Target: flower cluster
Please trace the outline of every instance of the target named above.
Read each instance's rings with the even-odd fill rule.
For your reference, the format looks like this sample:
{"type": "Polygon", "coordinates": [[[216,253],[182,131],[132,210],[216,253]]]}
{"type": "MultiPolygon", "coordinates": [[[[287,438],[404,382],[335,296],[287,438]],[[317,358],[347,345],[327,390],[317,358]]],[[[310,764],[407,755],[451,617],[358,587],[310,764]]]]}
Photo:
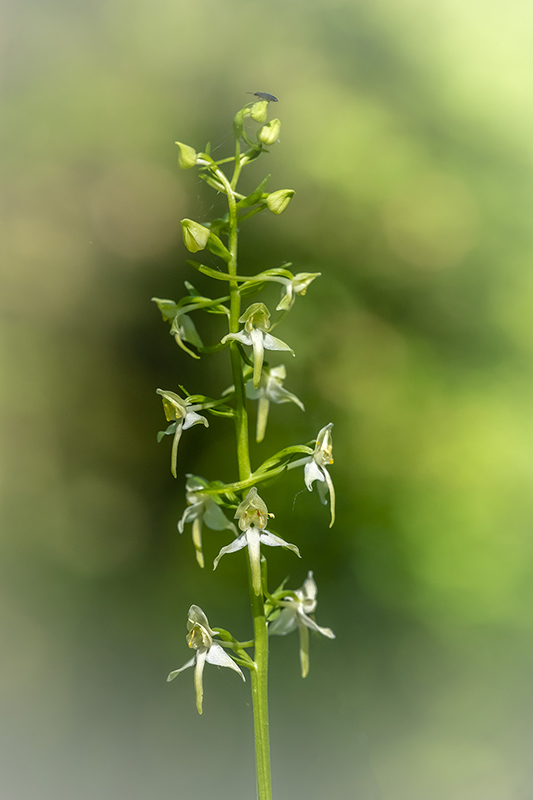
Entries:
{"type": "MultiPolygon", "coordinates": [[[[178,448],[183,432],[197,425],[210,426],[204,413],[230,419],[236,430],[239,479],[228,483],[187,474],[185,488],[185,507],[177,524],[180,535],[189,524],[197,562],[201,568],[214,556],[213,571],[224,556],[244,550],[248,566],[251,605],[254,618],[254,639],[243,643],[222,628],[212,629],[202,608],[193,604],[188,611],[187,644],[195,652],[192,658],[168,676],[169,682],[189,667],[193,668],[197,711],[203,713],[203,674],[206,663],[231,669],[245,679],[241,666],[252,670],[254,713],[266,718],[266,681],[269,637],[299,631],[301,675],[305,678],[309,671],[309,631],[334,640],[332,629],[319,626],[313,617],[317,606],[317,586],[311,570],[300,588],[291,591],[283,586],[269,593],[265,547],[282,547],[301,557],[299,547],[270,530],[272,516],[259,492],[284,475],[290,481],[289,471],[302,466],[305,487],[311,492],[316,483],[321,503],[330,505],[330,528],[335,522],[335,492],[329,468],[333,464],[332,423],[323,426],[312,443],[292,444],[266,458],[252,469],[248,441],[248,405],[257,401],[256,441],[264,442],[271,405],[293,404],[305,412],[303,401],[283,386],[288,374],[284,364],[269,363],[270,353],[295,353],[290,345],[272,334],[321,273],[291,271],[288,261],[253,275],[240,273],[237,264],[239,230],[246,219],[263,211],[279,215],[287,210],[295,190],[284,188],[266,191],[267,177],[249,194],[241,194],[236,187],[245,167],[279,142],[281,124],[279,119],[268,120],[268,107],[278,99],[267,92],[254,92],[253,99],[234,116],[235,155],[215,161],[208,144],[204,153],[177,141],[181,169],[199,168],[199,176],[210,188],[227,197],[227,212],[209,221],[181,220],[183,242],[188,251],[207,263],[186,262],[218,287],[212,298],[201,293],[186,280],[187,295],[178,301],[153,298],[177,345],[192,358],[201,359],[224,350],[229,351],[233,385],[214,400],[204,395],[158,389],[168,426],[158,437],[172,436],[171,473],[177,478],[178,448]],[[226,326],[211,343],[197,323],[200,312],[219,315],[226,326]],[[273,313],[255,295],[274,282],[282,294],[273,313]],[[216,549],[204,531],[231,531],[229,543],[216,549]],[[225,172],[233,162],[233,176],[225,172]],[[245,651],[253,647],[253,658],[245,651]]],[[[268,747],[255,744],[259,759],[264,759],[268,747]]],[[[255,734],[265,735],[263,721],[255,734]]],[[[270,796],[265,789],[260,796],[270,796]]]]}

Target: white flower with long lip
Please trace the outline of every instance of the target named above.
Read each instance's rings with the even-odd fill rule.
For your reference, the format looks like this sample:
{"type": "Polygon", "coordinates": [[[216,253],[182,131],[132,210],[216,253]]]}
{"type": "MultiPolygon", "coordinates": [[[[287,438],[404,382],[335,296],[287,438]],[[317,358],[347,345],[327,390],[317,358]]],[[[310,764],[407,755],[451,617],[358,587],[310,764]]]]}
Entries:
{"type": "Polygon", "coordinates": [[[335,519],[335,492],[332,480],[326,467],[334,462],[332,454],[332,436],[331,431],[334,423],[330,423],[319,430],[314,451],[312,455],[293,462],[289,465],[288,470],[304,464],[304,478],[307,489],[312,492],[313,484],[317,480],[318,494],[322,503],[326,505],[328,492],[330,498],[331,520],[329,528],[333,526],[335,519]]]}
{"type": "Polygon", "coordinates": [[[179,533],[183,533],[185,524],[192,523],[192,537],[198,563],[203,569],[204,561],[202,549],[202,526],[204,522],[211,530],[219,530],[230,529],[237,535],[236,527],[224,514],[219,505],[210,496],[197,493],[205,487],[205,482],[195,476],[189,476],[186,485],[186,498],[188,505],[177,525],[179,533]]]}
{"type": "Polygon", "coordinates": [[[280,281],[285,284],[280,301],[276,309],[278,311],[288,311],[293,305],[297,295],[305,295],[308,287],[315,278],[320,276],[322,273],[298,273],[291,279],[284,279],[280,277],[280,281]]]}
{"type": "Polygon", "coordinates": [[[208,420],[196,412],[202,409],[202,404],[194,404],[187,398],[184,400],[175,393],[170,391],[158,389],[155,391],[162,396],[163,405],[167,422],[176,421],[176,427],[172,446],[171,457],[171,471],[173,476],[177,478],[177,451],[179,442],[183,431],[197,424],[202,424],[209,428],[208,420]]]}
{"type": "Polygon", "coordinates": [[[213,641],[213,637],[219,634],[210,628],[206,615],[198,606],[194,605],[189,608],[187,627],[188,631],[187,640],[189,647],[196,650],[195,655],[180,668],[171,672],[167,677],[167,681],[171,681],[179,674],[188,668],[194,666],[194,682],[196,694],[196,704],[198,713],[202,715],[203,689],[203,671],[206,662],[215,665],[230,668],[238,673],[245,682],[245,677],[240,668],[218,643],[213,641]]]}
{"type": "Polygon", "coordinates": [[[252,347],[254,360],[253,379],[253,385],[257,388],[260,381],[265,349],[276,351],[287,351],[295,355],[289,345],[268,333],[270,326],[270,313],[264,303],[253,303],[238,320],[244,324],[244,329],[237,333],[230,333],[223,337],[222,343],[233,340],[252,347]]]}
{"type": "Polygon", "coordinates": [[[264,438],[268,416],[270,401],[278,404],[292,402],[299,406],[305,412],[305,406],[298,397],[287,390],[283,387],[283,382],[286,377],[286,369],[284,365],[280,365],[269,369],[264,367],[261,376],[258,386],[255,388],[252,381],[246,382],[246,392],[248,399],[258,399],[256,441],[261,442],[264,438]]]}
{"type": "Polygon", "coordinates": [[[265,529],[269,515],[266,505],[257,492],[257,488],[253,487],[238,507],[235,514],[239,526],[243,533],[230,544],[222,548],[214,561],[213,569],[216,569],[221,558],[226,554],[236,552],[248,546],[253,588],[256,595],[261,595],[260,545],[275,546],[281,546],[291,550],[301,557],[298,547],[289,543],[265,529]]]}
{"type": "Polygon", "coordinates": [[[329,628],[319,626],[309,615],[315,611],[317,604],[317,586],[313,576],[313,572],[309,570],[308,575],[301,588],[295,591],[297,598],[287,597],[282,601],[284,607],[279,615],[269,626],[269,635],[286,635],[298,629],[300,638],[300,658],[302,677],[306,677],[309,671],[309,628],[331,639],[335,638],[333,631],[329,628]]]}

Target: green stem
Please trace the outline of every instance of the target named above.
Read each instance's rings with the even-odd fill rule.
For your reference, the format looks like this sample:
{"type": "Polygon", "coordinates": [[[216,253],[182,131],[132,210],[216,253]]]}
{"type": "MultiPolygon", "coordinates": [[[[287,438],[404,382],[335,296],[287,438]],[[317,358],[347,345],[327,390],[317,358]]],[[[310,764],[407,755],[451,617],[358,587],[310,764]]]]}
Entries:
{"type": "MultiPolygon", "coordinates": [[[[256,758],[257,786],[257,800],[272,800],[269,729],[267,686],[268,668],[268,635],[263,596],[255,596],[252,584],[250,564],[248,559],[249,583],[254,632],[254,668],[250,670],[251,678],[256,758]]],[[[236,279],[237,271],[238,223],[235,190],[241,167],[239,141],[236,142],[235,167],[231,185],[222,171],[217,169],[217,175],[225,187],[228,200],[230,229],[228,247],[230,254],[228,265],[228,272],[232,279],[229,284],[230,288],[230,308],[229,329],[232,334],[239,331],[240,303],[239,283],[236,279]]],[[[235,390],[235,420],[239,476],[241,481],[249,479],[251,475],[249,450],[247,406],[241,356],[236,342],[230,342],[230,353],[233,379],[235,390]]]]}

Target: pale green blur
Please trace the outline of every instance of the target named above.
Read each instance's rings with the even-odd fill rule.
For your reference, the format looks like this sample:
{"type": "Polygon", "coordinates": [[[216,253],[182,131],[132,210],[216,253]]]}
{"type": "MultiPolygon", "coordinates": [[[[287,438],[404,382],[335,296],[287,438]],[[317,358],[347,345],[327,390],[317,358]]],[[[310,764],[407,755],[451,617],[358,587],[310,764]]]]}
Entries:
{"type": "MultiPolygon", "coordinates": [[[[175,530],[184,506],[184,472],[230,481],[236,477],[232,422],[220,419],[183,433],[178,482],[169,475],[169,442],[156,443],[156,432],[166,427],[156,386],[215,395],[230,384],[227,353],[194,362],[176,346],[150,297],[180,298],[185,279],[214,294],[209,282],[186,266],[179,219],[208,220],[217,199],[192,170],[179,170],[176,139],[202,151],[208,139],[220,157],[232,154],[231,117],[257,90],[278,96],[268,114],[281,120],[281,142],[249,167],[243,183],[251,190],[270,172],[269,191],[289,187],[297,193],[281,218],[264,211],[242,227],[240,272],[245,275],[292,260],[294,272],[322,272],[276,333],[293,347],[298,358],[271,359],[288,367],[285,386],[307,405],[271,406],[266,440],[254,450],[255,463],[288,444],[306,443],[332,420],[338,521],[330,532],[328,511],[305,488],[298,469],[261,493],[276,516],[272,530],[300,547],[303,562],[278,550],[268,553],[272,588],[288,574],[295,589],[312,568],[319,587],[318,623],[336,631],[336,641],[312,637],[310,677],[300,679],[297,635],[272,640],[271,695],[275,800],[339,798],[403,800],[528,800],[531,796],[533,537],[533,257],[532,7],[519,3],[400,0],[295,0],[291,2],[126,0],[8,0],[0,41],[4,64],[2,113],[0,418],[2,427],[0,577],[0,795],[8,800],[155,800],[254,798],[253,745],[249,687],[226,670],[206,669],[203,718],[197,716],[190,673],[167,685],[166,675],[191,657],[185,641],[187,610],[192,602],[241,639],[251,636],[242,556],[208,569],[229,532],[203,532],[207,570],[197,568],[190,533],[175,530]]],[[[222,334],[208,318],[205,340],[222,334]]],[[[272,310],[279,301],[278,288],[268,297],[272,310]]]]}

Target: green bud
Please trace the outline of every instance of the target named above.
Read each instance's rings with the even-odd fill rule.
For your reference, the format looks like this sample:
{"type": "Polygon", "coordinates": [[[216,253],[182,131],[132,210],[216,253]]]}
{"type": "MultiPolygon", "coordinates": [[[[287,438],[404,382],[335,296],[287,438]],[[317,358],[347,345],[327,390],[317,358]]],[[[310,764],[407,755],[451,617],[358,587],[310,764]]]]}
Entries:
{"type": "Polygon", "coordinates": [[[278,215],[284,211],[294,194],[294,190],[284,189],[269,194],[266,200],[266,204],[270,211],[278,215]]]}
{"type": "Polygon", "coordinates": [[[265,122],[267,117],[268,101],[265,100],[254,103],[250,110],[250,115],[253,120],[257,122],[265,122]]]}
{"type": "Polygon", "coordinates": [[[271,146],[278,141],[280,132],[281,124],[279,119],[273,119],[262,127],[258,132],[257,137],[261,143],[267,146],[271,146]]]}
{"type": "Polygon", "coordinates": [[[179,148],[179,164],[182,169],[187,169],[192,167],[197,164],[197,154],[195,150],[191,147],[180,142],[175,142],[179,148]]]}
{"type": "Polygon", "coordinates": [[[188,250],[193,253],[205,249],[208,241],[211,234],[209,229],[202,225],[190,219],[185,219],[181,221],[183,238],[184,243],[188,250]]]}

